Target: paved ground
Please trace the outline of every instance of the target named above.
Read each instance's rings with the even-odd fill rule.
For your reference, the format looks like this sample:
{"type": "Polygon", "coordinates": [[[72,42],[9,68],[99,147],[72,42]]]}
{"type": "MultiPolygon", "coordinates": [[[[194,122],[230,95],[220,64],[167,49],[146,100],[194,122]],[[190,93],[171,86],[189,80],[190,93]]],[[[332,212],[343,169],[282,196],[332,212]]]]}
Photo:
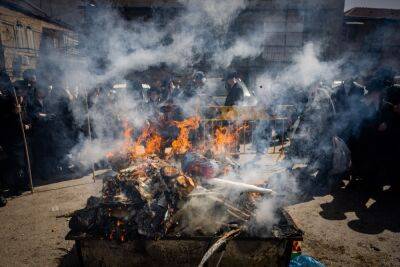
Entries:
{"type": "MultiPolygon", "coordinates": [[[[304,252],[313,256],[329,266],[400,266],[400,241],[399,202],[394,200],[391,193],[370,199],[368,195],[351,192],[343,189],[338,189],[333,194],[317,197],[287,208],[295,221],[305,232],[304,241],[302,245],[304,252]]],[[[63,240],[68,230],[68,219],[59,216],[73,211],[84,206],[87,198],[98,193],[101,187],[101,180],[94,183],[89,176],[83,178],[46,185],[37,188],[34,195],[29,194],[10,200],[7,206],[0,209],[0,239],[2,243],[0,251],[0,266],[76,266],[76,259],[72,250],[73,242],[63,240]]]]}
{"type": "MultiPolygon", "coordinates": [[[[68,222],[66,217],[56,218],[59,216],[73,211],[84,206],[88,197],[99,192],[101,185],[101,180],[94,183],[90,176],[83,178],[37,187],[33,195],[27,194],[13,199],[9,201],[6,207],[0,208],[0,239],[2,243],[0,251],[0,266],[55,266],[63,264],[63,257],[68,254],[74,243],[64,239],[68,229],[68,222]]],[[[73,263],[73,259],[67,257],[68,262],[73,263]]]]}
{"type": "Polygon", "coordinates": [[[362,194],[343,189],[337,189],[332,194],[314,198],[309,201],[294,205],[287,208],[296,223],[305,233],[302,248],[304,252],[315,257],[328,266],[400,266],[400,228],[399,197],[389,192],[371,198],[366,194],[362,194]]]}

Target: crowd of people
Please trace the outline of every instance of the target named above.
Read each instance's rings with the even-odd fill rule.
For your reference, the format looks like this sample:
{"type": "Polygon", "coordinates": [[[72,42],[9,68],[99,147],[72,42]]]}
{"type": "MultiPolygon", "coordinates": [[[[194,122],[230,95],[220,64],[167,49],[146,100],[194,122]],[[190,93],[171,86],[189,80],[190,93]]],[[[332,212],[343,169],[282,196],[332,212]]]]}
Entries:
{"type": "Polygon", "coordinates": [[[35,177],[45,180],[66,168],[62,160],[72,145],[72,140],[76,139],[71,111],[69,105],[69,99],[67,95],[60,95],[66,91],[51,87],[38,86],[34,69],[29,69],[23,72],[23,79],[12,82],[5,71],[1,71],[0,84],[0,116],[1,130],[0,135],[1,161],[1,189],[9,188],[9,194],[15,195],[29,189],[28,172],[26,155],[30,156],[32,171],[35,177]],[[47,101],[51,98],[55,101],[47,101]]]}
{"type": "MultiPolygon", "coordinates": [[[[81,92],[69,90],[56,85],[61,83],[38,81],[34,70],[29,69],[24,71],[22,79],[12,82],[8,74],[3,69],[0,73],[0,122],[1,126],[0,137],[0,187],[1,203],[5,203],[4,195],[18,195],[25,191],[29,190],[29,178],[28,161],[31,166],[31,171],[34,181],[40,180],[44,181],[75,172],[80,168],[69,159],[69,152],[83,138],[96,138],[101,135],[117,138],[117,134],[122,132],[122,122],[115,116],[116,96],[117,92],[109,85],[98,86],[92,90],[85,90],[81,92]],[[89,130],[88,124],[95,122],[84,119],[89,110],[101,112],[108,122],[106,133],[96,131],[96,126],[89,130]],[[80,112],[79,116],[73,112],[80,112]]],[[[152,81],[151,87],[144,91],[141,84],[132,86],[127,89],[136,91],[132,94],[138,96],[140,105],[136,107],[147,114],[162,112],[172,120],[182,120],[182,112],[178,108],[171,108],[174,101],[184,101],[193,97],[200,87],[204,86],[205,76],[203,72],[198,71],[182,90],[177,79],[168,78],[163,81],[152,81]]]]}
{"type": "MultiPolygon", "coordinates": [[[[400,158],[397,154],[400,149],[400,87],[395,84],[394,73],[387,70],[380,70],[370,77],[364,78],[365,86],[356,82],[356,78],[341,82],[334,87],[319,82],[302,91],[301,97],[285,97],[294,103],[287,103],[298,107],[291,124],[286,133],[280,133],[290,138],[289,159],[308,158],[308,172],[318,171],[318,177],[327,177],[332,174],[332,170],[337,162],[338,146],[337,140],[341,140],[350,151],[352,165],[350,172],[353,182],[368,181],[368,185],[379,186],[383,181],[398,185],[396,165],[400,158]]],[[[27,161],[24,140],[25,135],[34,179],[46,180],[58,175],[75,171],[67,156],[69,152],[79,141],[80,136],[87,137],[91,134],[94,139],[98,134],[94,128],[90,133],[87,126],[76,121],[73,113],[74,105],[80,105],[83,113],[97,105],[100,112],[111,115],[116,91],[99,87],[86,95],[74,94],[64,88],[38,82],[34,70],[25,70],[22,80],[12,82],[5,71],[1,71],[0,88],[0,123],[2,127],[0,134],[0,160],[1,190],[8,188],[8,195],[16,195],[28,189],[27,161]]],[[[141,83],[139,92],[141,106],[136,107],[147,114],[164,114],[168,120],[182,120],[184,116],[181,105],[191,99],[199,97],[200,93],[205,91],[206,74],[198,70],[184,85],[174,78],[152,81],[144,91],[141,83]]],[[[252,91],[248,90],[237,72],[230,72],[224,76],[225,87],[228,93],[224,105],[229,106],[242,105],[249,98],[257,98],[252,91]]],[[[258,132],[269,133],[256,136],[257,151],[262,153],[263,149],[258,149],[260,143],[260,139],[268,139],[271,135],[271,125],[259,124],[258,132]]],[[[212,97],[204,96],[198,100],[205,106],[212,104],[212,97]]],[[[108,123],[109,129],[113,129],[113,118],[108,123]]],[[[117,129],[121,127],[116,120],[115,125],[117,129]]],[[[288,90],[288,94],[293,95],[295,91],[288,90]]],[[[167,135],[173,133],[166,127],[167,135]]],[[[110,134],[114,134],[115,130],[110,130],[110,134]]],[[[317,178],[316,182],[325,180],[317,178]]]]}
{"type": "Polygon", "coordinates": [[[395,83],[395,74],[389,69],[379,69],[373,75],[366,77],[356,77],[337,83],[334,87],[323,85],[318,83],[309,88],[309,96],[299,117],[300,122],[295,130],[291,143],[289,156],[293,158],[308,158],[308,173],[316,174],[313,179],[307,178],[307,186],[317,188],[318,183],[324,185],[333,181],[328,178],[345,172],[351,178],[349,187],[356,186],[366,187],[370,190],[379,190],[385,185],[391,185],[393,190],[400,185],[398,167],[400,160],[398,153],[400,146],[400,86],[395,83]],[[356,81],[363,81],[362,85],[356,81]]]}

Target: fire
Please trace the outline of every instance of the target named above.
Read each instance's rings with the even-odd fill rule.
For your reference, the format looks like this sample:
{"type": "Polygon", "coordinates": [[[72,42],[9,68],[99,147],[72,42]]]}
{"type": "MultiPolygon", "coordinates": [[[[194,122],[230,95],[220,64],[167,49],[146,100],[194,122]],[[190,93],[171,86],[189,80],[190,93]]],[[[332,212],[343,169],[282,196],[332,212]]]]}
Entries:
{"type": "Polygon", "coordinates": [[[216,128],[214,135],[213,149],[214,153],[219,154],[228,152],[232,150],[233,149],[236,142],[236,138],[235,133],[228,127],[222,126],[216,128]]]}
{"type": "Polygon", "coordinates": [[[145,153],[148,154],[156,154],[160,153],[162,145],[162,137],[155,132],[153,132],[150,137],[146,144],[145,153]]]}
{"type": "Polygon", "coordinates": [[[175,154],[179,154],[181,155],[186,153],[192,146],[192,145],[189,139],[189,134],[191,130],[194,130],[198,128],[200,123],[200,118],[196,116],[197,117],[192,117],[182,121],[174,121],[174,123],[179,129],[179,134],[177,138],[177,139],[172,142],[172,152],[175,154]]]}
{"type": "Polygon", "coordinates": [[[126,233],[125,225],[124,221],[118,219],[115,224],[115,226],[113,223],[112,229],[111,229],[109,234],[108,235],[108,239],[112,241],[113,240],[119,240],[120,242],[124,242],[126,238],[125,239],[126,233]]]}
{"type": "Polygon", "coordinates": [[[124,139],[123,148],[127,148],[131,145],[132,141],[133,128],[128,125],[130,124],[126,121],[124,121],[123,124],[124,130],[123,135],[124,139]]]}
{"type": "Polygon", "coordinates": [[[214,134],[213,147],[213,152],[216,154],[220,154],[229,152],[233,151],[236,145],[238,144],[239,140],[239,135],[241,131],[245,131],[248,127],[248,125],[243,125],[239,127],[236,127],[236,129],[233,129],[233,127],[222,126],[218,126],[215,130],[214,134]]]}
{"type": "MultiPolygon", "coordinates": [[[[138,136],[135,141],[132,137],[134,131],[132,127],[129,126],[129,123],[125,122],[123,124],[124,130],[123,134],[124,140],[122,146],[122,151],[127,154],[132,159],[145,156],[147,155],[160,153],[163,141],[161,136],[157,132],[155,127],[151,125],[147,125],[143,130],[139,136],[138,136]]],[[[108,158],[108,156],[112,157],[114,154],[110,152],[106,154],[108,158]]]]}
{"type": "MultiPolygon", "coordinates": [[[[168,156],[177,155],[182,155],[193,149],[193,145],[189,138],[191,131],[198,129],[200,125],[200,117],[195,116],[181,121],[171,121],[167,124],[172,124],[179,129],[179,133],[176,139],[171,142],[171,147],[167,147],[164,139],[159,133],[157,129],[157,125],[150,123],[145,126],[136,138],[133,137],[134,130],[126,120],[123,124],[123,134],[124,140],[120,151],[108,152],[106,156],[110,159],[116,155],[127,155],[132,160],[154,154],[160,154],[164,153],[168,156]]],[[[231,125],[229,126],[218,126],[213,129],[213,140],[207,143],[204,139],[202,143],[198,142],[197,141],[195,150],[203,152],[207,151],[211,149],[215,154],[221,154],[233,152],[239,140],[238,140],[242,130],[245,131],[248,126],[231,125]]]]}
{"type": "Polygon", "coordinates": [[[162,138],[157,132],[155,127],[151,125],[148,125],[143,131],[137,139],[135,143],[130,148],[130,154],[131,158],[135,158],[137,157],[144,156],[152,154],[156,154],[160,152],[161,151],[162,143],[162,138]]]}

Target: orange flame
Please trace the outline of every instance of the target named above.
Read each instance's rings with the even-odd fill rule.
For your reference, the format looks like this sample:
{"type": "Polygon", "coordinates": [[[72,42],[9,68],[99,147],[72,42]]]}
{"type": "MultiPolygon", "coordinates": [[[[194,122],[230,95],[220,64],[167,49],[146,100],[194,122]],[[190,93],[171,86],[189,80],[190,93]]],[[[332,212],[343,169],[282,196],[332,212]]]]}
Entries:
{"type": "Polygon", "coordinates": [[[148,154],[157,154],[161,152],[162,142],[162,137],[155,132],[153,132],[150,137],[146,143],[145,153],[148,154]]]}
{"type": "Polygon", "coordinates": [[[213,144],[213,149],[214,153],[219,154],[228,152],[232,150],[233,149],[236,142],[236,138],[235,134],[231,129],[227,127],[222,126],[216,128],[214,135],[215,138],[213,144]]]}
{"type": "Polygon", "coordinates": [[[231,152],[234,150],[235,146],[239,144],[239,135],[242,130],[245,131],[248,127],[248,125],[243,125],[234,129],[232,128],[234,127],[220,126],[216,128],[214,133],[213,148],[213,152],[216,154],[220,154],[224,153],[231,152]]]}
{"type": "MultiPolygon", "coordinates": [[[[148,155],[153,154],[159,153],[161,151],[162,143],[162,137],[157,133],[156,128],[151,125],[146,126],[138,137],[134,140],[132,137],[133,133],[133,129],[126,120],[123,124],[124,130],[123,134],[124,140],[121,149],[120,153],[129,155],[128,156],[132,159],[148,155]]],[[[109,152],[105,155],[109,158],[114,156],[114,152],[109,152]]]]}
{"type": "Polygon", "coordinates": [[[200,117],[195,116],[197,117],[192,117],[182,121],[174,121],[174,123],[179,129],[179,134],[177,138],[177,139],[172,142],[172,152],[176,154],[183,154],[187,152],[192,146],[191,142],[189,140],[189,134],[191,130],[194,130],[198,128],[200,123],[200,117]]]}
{"type": "Polygon", "coordinates": [[[157,133],[156,128],[151,125],[150,125],[144,129],[140,136],[139,136],[131,149],[131,157],[134,158],[142,156],[144,156],[152,154],[160,153],[162,145],[162,137],[157,133]]]}

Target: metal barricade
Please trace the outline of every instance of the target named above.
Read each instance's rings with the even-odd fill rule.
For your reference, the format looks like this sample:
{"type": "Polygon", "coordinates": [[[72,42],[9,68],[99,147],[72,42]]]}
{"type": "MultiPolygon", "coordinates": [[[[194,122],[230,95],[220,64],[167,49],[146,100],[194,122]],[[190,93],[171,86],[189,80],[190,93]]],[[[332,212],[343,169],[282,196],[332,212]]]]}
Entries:
{"type": "MultiPolygon", "coordinates": [[[[203,118],[202,116],[201,123],[202,127],[201,136],[203,142],[214,143],[216,136],[216,129],[227,129],[229,135],[234,135],[235,143],[231,145],[231,150],[224,152],[230,154],[255,154],[258,152],[253,149],[248,149],[248,145],[254,144],[254,131],[259,123],[263,121],[268,121],[273,123],[273,127],[275,130],[281,127],[280,145],[280,154],[284,154],[285,132],[286,122],[287,118],[283,116],[275,116],[267,115],[266,111],[260,109],[256,107],[238,107],[216,106],[208,106],[203,108],[211,109],[215,111],[216,116],[212,118],[203,118]]],[[[276,153],[277,144],[274,141],[273,146],[272,153],[276,153]]]]}

